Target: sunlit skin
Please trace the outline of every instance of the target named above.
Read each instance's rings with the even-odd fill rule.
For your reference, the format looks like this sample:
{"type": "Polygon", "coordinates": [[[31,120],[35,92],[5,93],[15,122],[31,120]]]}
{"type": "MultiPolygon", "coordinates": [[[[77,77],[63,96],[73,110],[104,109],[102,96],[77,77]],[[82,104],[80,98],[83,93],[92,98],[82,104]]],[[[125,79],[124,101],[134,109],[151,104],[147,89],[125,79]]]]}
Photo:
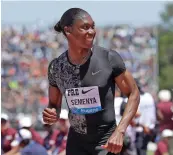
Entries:
{"type": "Polygon", "coordinates": [[[81,57],[85,57],[88,53],[88,51],[92,48],[94,39],[96,34],[95,24],[93,20],[90,15],[86,14],[83,14],[79,19],[75,20],[73,25],[68,27],[66,26],[64,27],[64,31],[65,31],[68,42],[69,49],[68,50],[68,54],[69,56],[74,62],[79,63],[81,62],[81,57]]]}
{"type": "Polygon", "coordinates": [[[90,15],[86,15],[86,14],[81,17],[81,18],[76,20],[72,27],[65,27],[65,32],[68,29],[70,29],[71,33],[67,33],[67,38],[69,41],[69,50],[71,46],[74,47],[76,46],[82,48],[87,49],[85,50],[92,48],[94,39],[96,34],[95,25],[94,21],[93,20],[90,15]]]}

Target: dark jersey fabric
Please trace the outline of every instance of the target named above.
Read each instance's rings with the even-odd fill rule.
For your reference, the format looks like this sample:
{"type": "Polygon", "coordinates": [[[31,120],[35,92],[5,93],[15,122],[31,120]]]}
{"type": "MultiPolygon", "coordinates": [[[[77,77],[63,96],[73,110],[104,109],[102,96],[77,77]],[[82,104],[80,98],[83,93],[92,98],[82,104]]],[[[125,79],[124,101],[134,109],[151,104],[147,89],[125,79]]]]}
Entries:
{"type": "MultiPolygon", "coordinates": [[[[101,102],[102,110],[96,113],[92,114],[83,115],[75,114],[69,112],[69,118],[72,130],[78,134],[82,134],[84,137],[91,135],[94,140],[95,136],[92,135],[105,135],[107,138],[112,133],[116,126],[114,107],[115,78],[121,74],[126,70],[124,62],[120,56],[117,52],[112,50],[108,50],[98,46],[93,46],[91,55],[88,59],[83,65],[79,66],[73,64],[69,61],[67,51],[65,52],[57,58],[51,61],[48,70],[48,77],[50,86],[58,87],[63,95],[65,95],[65,90],[71,88],[83,87],[98,86],[99,90],[100,98],[101,102]]],[[[105,143],[104,136],[100,142],[103,140],[105,143]]]]}

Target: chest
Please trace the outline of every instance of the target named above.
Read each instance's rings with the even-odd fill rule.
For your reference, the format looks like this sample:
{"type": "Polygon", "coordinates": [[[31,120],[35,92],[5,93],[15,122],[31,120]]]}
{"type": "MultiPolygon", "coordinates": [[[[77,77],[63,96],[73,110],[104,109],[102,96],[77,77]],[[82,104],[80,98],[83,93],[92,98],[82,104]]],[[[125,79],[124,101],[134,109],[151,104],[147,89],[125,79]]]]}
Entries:
{"type": "Polygon", "coordinates": [[[109,66],[109,64],[105,61],[101,59],[95,59],[97,58],[93,59],[87,64],[83,66],[81,66],[80,71],[80,80],[83,87],[92,86],[105,87],[108,83],[109,79],[110,81],[112,71],[109,66]]]}
{"type": "Polygon", "coordinates": [[[74,66],[68,63],[66,63],[60,64],[60,66],[56,74],[57,74],[57,76],[56,80],[57,84],[64,93],[65,91],[65,90],[70,88],[87,87],[93,86],[104,87],[108,84],[108,82],[111,78],[112,71],[110,67],[108,62],[107,62],[103,59],[99,59],[95,57],[91,57],[84,65],[78,66],[74,66]]]}

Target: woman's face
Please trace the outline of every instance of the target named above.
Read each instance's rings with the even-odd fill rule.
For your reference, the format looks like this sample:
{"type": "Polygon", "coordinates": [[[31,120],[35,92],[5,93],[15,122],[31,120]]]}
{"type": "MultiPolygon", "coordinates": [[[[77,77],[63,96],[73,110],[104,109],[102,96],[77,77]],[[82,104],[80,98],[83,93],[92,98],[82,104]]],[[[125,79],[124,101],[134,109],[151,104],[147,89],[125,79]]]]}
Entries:
{"type": "Polygon", "coordinates": [[[71,26],[71,31],[68,35],[68,41],[73,44],[75,44],[81,47],[82,48],[90,48],[92,47],[96,32],[95,28],[95,24],[90,15],[86,14],[81,15],[78,19],[75,20],[75,21],[72,27],[71,26]]]}

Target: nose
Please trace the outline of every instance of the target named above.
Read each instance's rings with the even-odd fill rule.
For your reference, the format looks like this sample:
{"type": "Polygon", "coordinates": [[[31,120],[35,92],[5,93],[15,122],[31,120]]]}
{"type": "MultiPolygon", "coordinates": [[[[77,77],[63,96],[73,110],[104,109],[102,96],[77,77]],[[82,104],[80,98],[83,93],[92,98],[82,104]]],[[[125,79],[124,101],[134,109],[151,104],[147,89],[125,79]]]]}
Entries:
{"type": "Polygon", "coordinates": [[[90,28],[88,31],[88,34],[94,36],[96,32],[95,29],[90,28]]]}

